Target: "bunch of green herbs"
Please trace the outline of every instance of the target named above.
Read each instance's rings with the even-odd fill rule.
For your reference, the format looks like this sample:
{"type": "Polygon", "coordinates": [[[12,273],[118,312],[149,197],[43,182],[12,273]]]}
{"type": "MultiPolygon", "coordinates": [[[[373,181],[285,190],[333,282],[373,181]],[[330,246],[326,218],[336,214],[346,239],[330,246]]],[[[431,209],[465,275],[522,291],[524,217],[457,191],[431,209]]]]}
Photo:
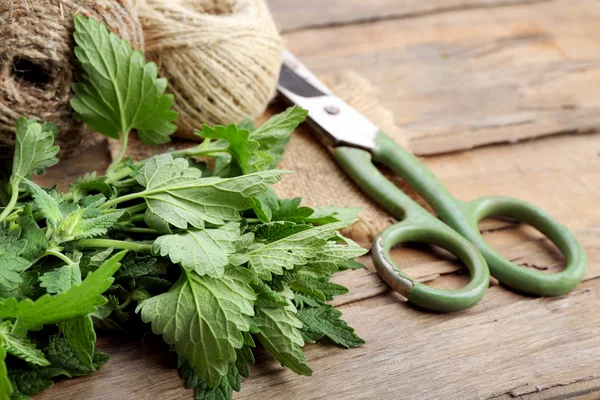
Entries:
{"type": "Polygon", "coordinates": [[[31,178],[57,163],[58,148],[52,144],[57,133],[54,125],[21,118],[16,125],[16,145],[12,164],[0,186],[0,399],[23,399],[50,387],[56,378],[88,375],[102,366],[109,357],[95,349],[96,330],[105,329],[111,332],[146,332],[149,327],[178,353],[180,373],[187,387],[194,390],[194,399],[231,399],[233,391],[240,391],[241,377],[248,377],[254,360],[252,349],[260,342],[282,365],[304,376],[312,373],[301,348],[305,342],[312,343],[325,336],[345,348],[355,347],[364,343],[327,302],[348,289],[330,281],[332,273],[357,266],[351,260],[366,251],[338,233],[356,220],[357,209],[313,208],[301,207],[299,199],[279,199],[270,188],[286,172],[274,170],[294,128],[306,118],[306,111],[292,107],[255,129],[251,123],[203,128],[197,132],[205,141],[185,150],[167,152],[138,162],[123,157],[129,135],[134,129],[145,144],[165,143],[176,129],[172,96],[164,94],[168,82],[157,77],[156,64],[146,62],[144,55],[91,18],[75,17],[75,52],[80,68],[72,105],[76,117],[98,132],[122,142],[123,150],[104,175],[88,174],[74,182],[66,193],[38,186],[31,178]]]}

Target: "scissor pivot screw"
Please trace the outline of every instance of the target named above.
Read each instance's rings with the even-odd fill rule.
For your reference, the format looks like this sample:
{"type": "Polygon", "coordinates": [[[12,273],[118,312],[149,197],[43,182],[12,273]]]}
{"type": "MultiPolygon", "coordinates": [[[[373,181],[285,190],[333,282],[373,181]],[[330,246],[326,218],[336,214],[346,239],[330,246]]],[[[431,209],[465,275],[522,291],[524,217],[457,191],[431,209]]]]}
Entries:
{"type": "Polygon", "coordinates": [[[334,106],[327,106],[323,109],[329,114],[332,115],[336,115],[340,113],[340,109],[338,107],[334,106]]]}

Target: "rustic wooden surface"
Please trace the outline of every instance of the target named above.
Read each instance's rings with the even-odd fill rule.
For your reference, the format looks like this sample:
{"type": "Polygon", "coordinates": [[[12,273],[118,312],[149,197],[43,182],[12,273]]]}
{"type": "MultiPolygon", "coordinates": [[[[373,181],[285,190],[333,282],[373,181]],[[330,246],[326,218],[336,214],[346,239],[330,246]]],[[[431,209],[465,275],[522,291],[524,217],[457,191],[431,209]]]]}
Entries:
{"type": "MultiPolygon", "coordinates": [[[[486,1],[400,1],[384,0],[382,10],[414,4],[414,8],[431,7],[437,3],[471,3],[472,7],[411,17],[384,19],[374,22],[353,23],[293,31],[285,35],[289,48],[319,74],[332,74],[343,69],[354,69],[381,89],[381,99],[394,113],[398,125],[405,130],[409,148],[418,154],[433,154],[491,143],[509,141],[566,132],[588,132],[600,125],[600,115],[597,111],[600,103],[600,29],[597,22],[600,18],[600,8],[595,0],[559,0],[499,7],[488,7],[494,3],[486,1]],[[474,3],[485,3],[476,8],[474,3]]],[[[317,20],[330,14],[349,12],[349,7],[331,5],[318,12],[311,11],[317,20]]],[[[379,1],[352,0],[352,4],[360,3],[373,10],[379,1]]],[[[305,2],[295,2],[294,10],[305,2]]]]}
{"type": "MultiPolygon", "coordinates": [[[[315,372],[312,378],[300,377],[282,368],[273,359],[259,350],[251,378],[244,381],[239,399],[510,399],[600,399],[600,270],[600,133],[581,135],[563,134],[515,144],[501,144],[423,159],[458,198],[466,200],[486,195],[512,195],[538,204],[575,231],[588,253],[589,269],[584,282],[569,296],[541,299],[515,293],[494,283],[481,303],[469,310],[449,315],[422,312],[406,304],[383,284],[372,270],[344,272],[335,278],[352,290],[335,302],[346,318],[368,342],[363,348],[345,351],[329,344],[306,346],[306,355],[315,372]]],[[[461,132],[472,137],[517,134],[517,130],[550,133],[593,130],[598,123],[600,27],[597,23],[600,6],[595,0],[543,1],[501,6],[515,1],[397,1],[385,0],[331,2],[313,21],[303,13],[297,1],[271,0],[279,18],[294,29],[285,35],[290,48],[317,71],[328,73],[351,67],[368,77],[381,89],[384,102],[395,111],[400,124],[443,136],[461,132]],[[529,112],[526,122],[510,124],[505,117],[529,112]],[[362,19],[347,11],[351,4],[363,8],[362,19]],[[291,25],[294,13],[304,18],[291,25]]],[[[191,399],[174,369],[174,357],[149,334],[142,342],[99,339],[100,349],[114,356],[104,369],[89,377],[63,381],[36,399],[191,399]]],[[[553,247],[534,230],[503,221],[486,221],[482,226],[489,242],[504,255],[522,265],[551,272],[562,267],[562,260],[553,247]]],[[[457,287],[467,281],[459,265],[450,260],[432,256],[419,247],[396,249],[393,257],[407,272],[437,287],[457,287]]],[[[109,161],[105,147],[49,171],[44,181],[66,183],[85,172],[105,167],[109,161]]]]}

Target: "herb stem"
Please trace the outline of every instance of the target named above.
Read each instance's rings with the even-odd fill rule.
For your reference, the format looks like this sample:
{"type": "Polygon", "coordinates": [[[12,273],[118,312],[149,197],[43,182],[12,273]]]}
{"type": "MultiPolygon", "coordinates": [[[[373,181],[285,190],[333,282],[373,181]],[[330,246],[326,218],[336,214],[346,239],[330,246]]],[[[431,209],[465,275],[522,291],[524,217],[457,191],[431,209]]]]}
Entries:
{"type": "Polygon", "coordinates": [[[11,213],[15,206],[17,202],[19,194],[19,185],[20,181],[16,179],[12,183],[11,187],[12,193],[9,202],[0,215],[0,222],[1,222],[11,213]]]}
{"type": "Polygon", "coordinates": [[[107,175],[111,175],[115,170],[118,164],[120,163],[124,156],[127,149],[129,133],[129,131],[121,133],[121,148],[118,154],[118,155],[113,161],[107,169],[106,174],[107,175]]]}
{"type": "Polygon", "coordinates": [[[229,151],[228,147],[216,148],[212,148],[200,147],[203,145],[198,145],[193,147],[185,149],[169,152],[174,158],[187,157],[193,157],[198,156],[209,155],[213,153],[220,153],[229,151]]]}
{"type": "Polygon", "coordinates": [[[160,235],[162,233],[152,228],[140,227],[121,227],[116,229],[123,232],[134,233],[141,233],[152,234],[156,234],[160,235]]]}
{"type": "Polygon", "coordinates": [[[143,222],[145,219],[145,214],[136,214],[129,217],[121,221],[124,222],[143,222]]]}
{"type": "Polygon", "coordinates": [[[85,248],[112,248],[119,249],[132,250],[144,253],[150,254],[152,251],[152,246],[148,244],[144,244],[135,242],[116,240],[106,239],[83,239],[78,242],[78,245],[85,248]]]}
{"type": "Polygon", "coordinates": [[[73,262],[73,261],[63,254],[55,250],[49,249],[42,255],[47,256],[53,256],[58,258],[65,262],[67,265],[71,265],[73,262]]]}
{"type": "Polygon", "coordinates": [[[143,197],[144,192],[135,192],[137,193],[132,193],[127,195],[118,197],[108,201],[108,202],[104,203],[100,208],[103,209],[107,209],[111,207],[120,203],[136,199],[142,197],[143,197]]]}
{"type": "Polygon", "coordinates": [[[132,206],[120,209],[120,210],[124,211],[125,214],[131,216],[135,215],[144,211],[147,209],[147,204],[146,202],[142,202],[142,203],[132,206]]]}

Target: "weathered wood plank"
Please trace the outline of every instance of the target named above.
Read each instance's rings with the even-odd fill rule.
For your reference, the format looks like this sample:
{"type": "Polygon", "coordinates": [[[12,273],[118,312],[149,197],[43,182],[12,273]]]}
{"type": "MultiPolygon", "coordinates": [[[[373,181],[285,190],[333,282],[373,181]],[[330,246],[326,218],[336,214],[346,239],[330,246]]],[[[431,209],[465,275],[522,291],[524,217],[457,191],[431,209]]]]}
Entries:
{"type": "Polygon", "coordinates": [[[550,0],[438,0],[416,1],[380,0],[367,1],[361,0],[335,0],[324,2],[320,0],[268,0],[269,5],[282,32],[304,29],[311,27],[316,27],[355,23],[385,19],[414,17],[431,14],[455,11],[461,11],[476,8],[486,8],[510,5],[529,4],[550,0]]]}
{"type": "Polygon", "coordinates": [[[388,20],[366,24],[297,31],[285,35],[289,48],[312,69],[322,75],[333,74],[345,69],[354,69],[367,78],[379,89],[382,102],[393,111],[397,122],[407,136],[410,149],[419,154],[432,154],[504,141],[512,141],[564,132],[586,132],[596,130],[600,124],[600,86],[594,83],[600,81],[600,27],[597,22],[600,17],[600,8],[594,0],[560,0],[547,3],[443,13],[416,18],[388,20]]]}

